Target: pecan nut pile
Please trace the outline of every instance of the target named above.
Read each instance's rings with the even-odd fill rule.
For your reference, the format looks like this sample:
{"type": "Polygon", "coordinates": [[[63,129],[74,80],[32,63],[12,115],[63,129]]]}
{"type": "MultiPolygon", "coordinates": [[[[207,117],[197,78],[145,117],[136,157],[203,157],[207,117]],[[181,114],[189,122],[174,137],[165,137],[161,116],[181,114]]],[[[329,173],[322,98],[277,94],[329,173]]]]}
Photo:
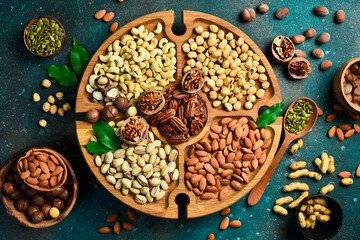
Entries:
{"type": "Polygon", "coordinates": [[[131,119],[126,125],[124,131],[124,137],[131,140],[136,141],[136,139],[140,137],[145,127],[145,124],[142,122],[136,119],[131,119]]]}
{"type": "Polygon", "coordinates": [[[205,99],[198,93],[188,94],[175,87],[173,87],[164,92],[165,104],[162,110],[148,119],[148,123],[153,126],[157,126],[159,131],[163,136],[167,137],[170,142],[176,144],[188,141],[190,137],[199,134],[202,129],[205,125],[207,120],[207,111],[205,99]]]}

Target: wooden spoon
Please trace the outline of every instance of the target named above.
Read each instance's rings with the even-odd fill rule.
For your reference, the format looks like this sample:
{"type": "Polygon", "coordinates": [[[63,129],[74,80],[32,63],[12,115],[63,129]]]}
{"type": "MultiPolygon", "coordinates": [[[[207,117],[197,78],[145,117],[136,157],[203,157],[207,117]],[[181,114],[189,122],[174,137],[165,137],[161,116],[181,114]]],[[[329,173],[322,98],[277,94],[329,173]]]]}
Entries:
{"type": "Polygon", "coordinates": [[[315,124],[318,116],[318,107],[314,101],[306,97],[302,97],[294,101],[289,107],[285,115],[284,120],[283,126],[285,134],[285,138],[281,146],[273,160],[269,168],[263,177],[252,190],[247,199],[249,205],[253,206],[259,201],[267,186],[267,185],[276,169],[277,166],[286,150],[290,143],[294,140],[302,137],[308,133],[315,124]],[[295,104],[298,100],[302,100],[310,103],[313,108],[313,113],[309,121],[304,129],[298,134],[291,133],[287,131],[285,127],[286,125],[286,118],[289,111],[295,104]]]}

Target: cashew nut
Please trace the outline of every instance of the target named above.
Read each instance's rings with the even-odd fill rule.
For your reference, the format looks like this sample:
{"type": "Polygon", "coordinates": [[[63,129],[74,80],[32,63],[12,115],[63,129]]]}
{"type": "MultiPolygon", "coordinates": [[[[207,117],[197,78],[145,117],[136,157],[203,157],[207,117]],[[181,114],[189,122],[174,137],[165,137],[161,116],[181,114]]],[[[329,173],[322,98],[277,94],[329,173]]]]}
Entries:
{"type": "Polygon", "coordinates": [[[127,41],[133,41],[134,39],[134,37],[128,34],[126,34],[122,36],[120,41],[122,45],[126,45],[127,43],[127,41]]]}
{"type": "Polygon", "coordinates": [[[161,49],[164,45],[164,44],[168,43],[168,39],[164,38],[163,38],[159,40],[159,46],[161,49]]]}
{"type": "Polygon", "coordinates": [[[141,38],[145,38],[148,34],[148,30],[145,29],[144,31],[139,34],[140,39],[141,38]]]}
{"type": "Polygon", "coordinates": [[[117,67],[121,68],[122,67],[124,63],[123,59],[119,56],[112,56],[111,58],[110,56],[110,61],[115,62],[117,67]]]}
{"type": "Polygon", "coordinates": [[[150,53],[150,56],[153,58],[155,58],[156,55],[162,55],[163,53],[164,52],[160,49],[156,48],[157,49],[153,49],[150,53]]]}
{"type": "Polygon", "coordinates": [[[162,50],[164,53],[168,53],[170,49],[171,48],[175,48],[175,44],[173,42],[169,42],[165,44],[162,48],[162,50]]]}
{"type": "Polygon", "coordinates": [[[143,39],[146,41],[151,41],[151,38],[152,40],[155,36],[156,35],[152,32],[151,32],[143,39]]]}
{"type": "Polygon", "coordinates": [[[119,74],[120,72],[120,71],[119,67],[110,67],[105,71],[108,73],[112,73],[119,74]]]}
{"type": "Polygon", "coordinates": [[[171,58],[175,56],[176,55],[176,51],[175,48],[170,48],[169,52],[165,55],[170,58],[171,58]]]}
{"type": "Polygon", "coordinates": [[[152,51],[157,46],[158,42],[159,41],[155,38],[151,39],[150,43],[147,47],[146,45],[146,49],[149,51],[152,51]]]}
{"type": "Polygon", "coordinates": [[[115,40],[112,45],[113,47],[113,51],[115,51],[116,52],[121,50],[120,41],[121,40],[115,40]]]}
{"type": "Polygon", "coordinates": [[[163,27],[161,23],[159,23],[161,22],[157,23],[156,29],[153,31],[155,34],[160,34],[162,31],[163,27]]]}
{"type": "Polygon", "coordinates": [[[140,51],[140,55],[138,56],[133,56],[133,60],[136,62],[141,62],[145,60],[147,54],[147,50],[143,49],[140,51]]]}
{"type": "Polygon", "coordinates": [[[141,25],[137,28],[133,27],[131,30],[131,33],[134,35],[138,35],[143,32],[145,28],[144,25],[141,25]]]}
{"type": "Polygon", "coordinates": [[[104,62],[108,62],[110,58],[113,54],[113,52],[108,52],[107,55],[104,56],[102,55],[99,56],[100,61],[104,62]]]}
{"type": "Polygon", "coordinates": [[[97,87],[95,83],[95,81],[97,77],[97,75],[96,74],[92,74],[91,76],[90,74],[89,81],[89,85],[94,89],[98,88],[97,87]]]}

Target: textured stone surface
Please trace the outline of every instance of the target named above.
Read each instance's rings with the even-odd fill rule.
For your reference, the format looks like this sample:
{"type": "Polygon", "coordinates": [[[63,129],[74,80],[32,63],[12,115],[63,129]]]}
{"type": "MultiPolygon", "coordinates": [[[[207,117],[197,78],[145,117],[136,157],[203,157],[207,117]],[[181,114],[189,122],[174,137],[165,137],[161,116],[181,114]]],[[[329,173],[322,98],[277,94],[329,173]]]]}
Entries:
{"type": "Polygon", "coordinates": [[[347,170],[353,173],[360,162],[360,135],[357,134],[341,143],[336,138],[328,139],[325,134],[333,124],[354,123],[344,111],[333,123],[325,123],[325,116],[334,111],[330,108],[335,102],[332,92],[332,79],[337,69],[347,60],[360,54],[359,36],[360,2],[355,0],[344,1],[269,1],[270,11],[265,14],[258,14],[255,20],[250,23],[241,23],[238,16],[244,8],[257,6],[261,1],[197,1],[129,0],[119,3],[115,0],[100,1],[68,0],[55,1],[47,0],[22,1],[18,0],[1,0],[0,38],[2,42],[0,50],[1,72],[0,143],[0,164],[16,150],[30,146],[46,146],[62,152],[71,162],[79,176],[80,187],[78,200],[71,214],[59,224],[47,229],[31,229],[20,225],[6,214],[4,208],[0,213],[0,239],[151,239],[205,239],[208,233],[213,232],[217,239],[303,239],[297,228],[293,211],[284,217],[274,214],[271,210],[275,199],[288,195],[298,197],[298,193],[283,194],[280,186],[292,182],[286,177],[289,172],[288,165],[294,161],[303,160],[308,162],[309,169],[316,170],[312,162],[324,150],[334,155],[337,170],[334,174],[325,176],[318,182],[305,178],[299,180],[310,184],[310,193],[317,193],[320,188],[330,183],[335,184],[335,190],[329,194],[339,201],[344,211],[344,219],[343,226],[335,239],[357,239],[360,233],[357,224],[360,220],[359,213],[360,188],[359,179],[355,179],[354,184],[345,188],[340,185],[336,173],[343,170],[347,170]],[[106,225],[105,220],[108,214],[117,211],[121,212],[121,221],[125,221],[127,207],[105,191],[93,177],[80,153],[75,133],[74,119],[84,119],[84,116],[75,116],[73,109],[63,117],[55,116],[42,112],[41,106],[48,95],[61,91],[65,93],[64,102],[69,100],[74,108],[77,87],[60,87],[54,80],[50,89],[41,88],[41,80],[47,77],[46,72],[40,65],[63,64],[70,65],[71,36],[74,35],[78,43],[84,46],[91,56],[100,45],[110,34],[108,28],[112,24],[93,19],[93,15],[98,9],[104,9],[115,11],[115,19],[121,26],[138,17],[153,12],[174,9],[176,16],[176,29],[180,22],[180,11],[184,9],[202,11],[223,18],[241,29],[253,39],[270,59],[269,44],[274,37],[280,34],[290,36],[302,33],[310,27],[315,28],[319,34],[326,31],[332,36],[330,42],[321,46],[316,45],[316,37],[296,46],[306,52],[308,57],[313,48],[319,47],[325,51],[325,57],[321,60],[309,59],[313,67],[313,73],[305,80],[291,80],[286,73],[286,65],[271,62],[279,82],[283,97],[290,96],[285,107],[298,97],[305,96],[314,99],[326,114],[318,120],[314,129],[304,139],[304,148],[292,156],[286,153],[280,163],[263,197],[258,205],[249,208],[244,197],[231,207],[230,219],[241,219],[243,226],[238,229],[229,229],[219,232],[218,227],[221,218],[218,213],[197,219],[166,220],[141,214],[136,222],[138,229],[132,232],[122,231],[118,237],[112,234],[100,236],[96,231],[106,225]],[[66,45],[59,55],[48,58],[41,58],[31,55],[26,49],[23,43],[23,29],[32,18],[43,14],[52,16],[60,20],[66,30],[67,36],[66,45]],[[325,17],[314,16],[312,12],[316,5],[326,5],[331,13],[325,17]],[[277,9],[285,6],[289,7],[289,14],[284,20],[276,20],[273,15],[277,9]],[[346,21],[342,24],[335,24],[334,19],[335,12],[342,8],[346,13],[346,21]],[[329,58],[333,63],[333,67],[326,72],[320,71],[318,67],[321,61],[329,58]],[[42,100],[38,103],[32,103],[32,95],[35,91],[40,93],[42,100]],[[38,126],[38,120],[43,118],[48,121],[48,125],[44,130],[38,126]],[[63,146],[57,146],[54,142],[61,142],[63,146]]]}

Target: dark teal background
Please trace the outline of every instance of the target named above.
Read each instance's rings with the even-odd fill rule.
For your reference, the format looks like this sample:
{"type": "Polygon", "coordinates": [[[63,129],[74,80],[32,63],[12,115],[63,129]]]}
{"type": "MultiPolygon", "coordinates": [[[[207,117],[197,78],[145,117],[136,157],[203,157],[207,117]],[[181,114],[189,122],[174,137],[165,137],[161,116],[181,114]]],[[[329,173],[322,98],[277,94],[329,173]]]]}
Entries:
{"type": "MultiPolygon", "coordinates": [[[[354,179],[354,185],[342,188],[336,175],[341,169],[353,172],[360,161],[360,133],[343,142],[325,137],[328,130],[333,124],[354,123],[344,111],[333,123],[325,123],[325,116],[321,117],[313,130],[304,139],[304,148],[291,157],[287,152],[280,163],[263,197],[258,205],[249,208],[245,197],[232,206],[230,219],[241,219],[243,227],[219,232],[218,226],[222,218],[217,213],[197,219],[166,220],[139,213],[139,218],[136,222],[138,228],[131,232],[122,231],[118,236],[112,234],[100,235],[96,230],[105,225],[105,220],[108,214],[117,211],[121,212],[121,221],[125,221],[127,207],[103,189],[93,177],[80,153],[75,131],[75,120],[84,119],[84,116],[75,114],[73,109],[63,117],[53,116],[41,110],[41,103],[32,103],[32,93],[39,92],[43,102],[48,95],[62,90],[65,94],[64,102],[69,100],[74,108],[77,87],[62,87],[52,80],[52,87],[48,89],[41,88],[41,81],[48,76],[41,65],[62,64],[70,65],[71,36],[74,35],[78,43],[85,47],[91,56],[105,39],[110,35],[109,30],[110,23],[95,20],[92,15],[99,9],[113,10],[120,26],[136,18],[149,13],[166,10],[175,10],[176,24],[180,24],[181,10],[193,10],[202,11],[223,18],[238,27],[250,37],[270,59],[269,44],[275,36],[301,34],[308,28],[315,28],[319,34],[327,30],[331,36],[330,42],[320,47],[326,53],[323,60],[310,59],[314,72],[305,80],[291,80],[286,73],[286,66],[271,61],[280,86],[283,98],[290,95],[285,107],[298,97],[309,97],[316,101],[326,114],[333,112],[331,106],[336,102],[332,93],[332,80],[336,71],[346,60],[360,55],[360,2],[356,0],[342,1],[338,0],[326,1],[268,1],[271,10],[265,15],[258,14],[255,20],[250,23],[239,22],[239,14],[244,8],[257,6],[262,1],[222,1],[190,0],[174,1],[154,0],[150,1],[136,0],[126,0],[122,3],[112,0],[101,1],[87,0],[36,0],[28,1],[0,0],[0,42],[0,72],[1,76],[0,95],[1,100],[0,115],[0,160],[1,164],[15,151],[28,146],[46,146],[59,151],[67,157],[77,172],[80,185],[79,196],[73,210],[67,218],[53,227],[38,230],[25,227],[6,214],[3,208],[0,212],[0,239],[140,239],[205,239],[210,232],[214,233],[217,239],[303,239],[296,226],[293,210],[285,217],[274,214],[271,210],[275,199],[285,196],[281,189],[283,185],[292,182],[285,177],[289,174],[288,165],[293,161],[304,160],[308,162],[308,168],[314,170],[313,159],[321,154],[323,150],[335,156],[336,174],[324,176],[320,183],[307,178],[299,179],[310,184],[310,193],[317,193],[320,188],[329,183],[335,184],[335,190],[329,194],[339,201],[344,211],[344,224],[335,239],[359,239],[360,186],[359,179],[354,179]],[[23,43],[23,30],[27,23],[37,15],[50,15],[60,20],[66,30],[67,38],[64,49],[56,57],[42,58],[34,56],[27,51],[23,43]],[[326,5],[331,13],[325,17],[316,17],[311,12],[316,5],[326,5]],[[273,16],[277,8],[288,6],[290,13],[284,20],[276,20],[273,16]],[[342,24],[335,24],[333,15],[339,8],[346,11],[346,21],[342,24]],[[318,66],[321,61],[329,58],[333,63],[333,67],[327,72],[320,71],[318,66]],[[48,119],[48,126],[43,129],[38,126],[38,120],[43,118],[48,119]],[[61,142],[63,146],[57,146],[55,142],[61,142]]],[[[315,38],[306,41],[296,47],[304,50],[308,55],[314,47],[318,47],[315,38]]],[[[290,193],[292,197],[297,197],[298,193],[290,193]]]]}

